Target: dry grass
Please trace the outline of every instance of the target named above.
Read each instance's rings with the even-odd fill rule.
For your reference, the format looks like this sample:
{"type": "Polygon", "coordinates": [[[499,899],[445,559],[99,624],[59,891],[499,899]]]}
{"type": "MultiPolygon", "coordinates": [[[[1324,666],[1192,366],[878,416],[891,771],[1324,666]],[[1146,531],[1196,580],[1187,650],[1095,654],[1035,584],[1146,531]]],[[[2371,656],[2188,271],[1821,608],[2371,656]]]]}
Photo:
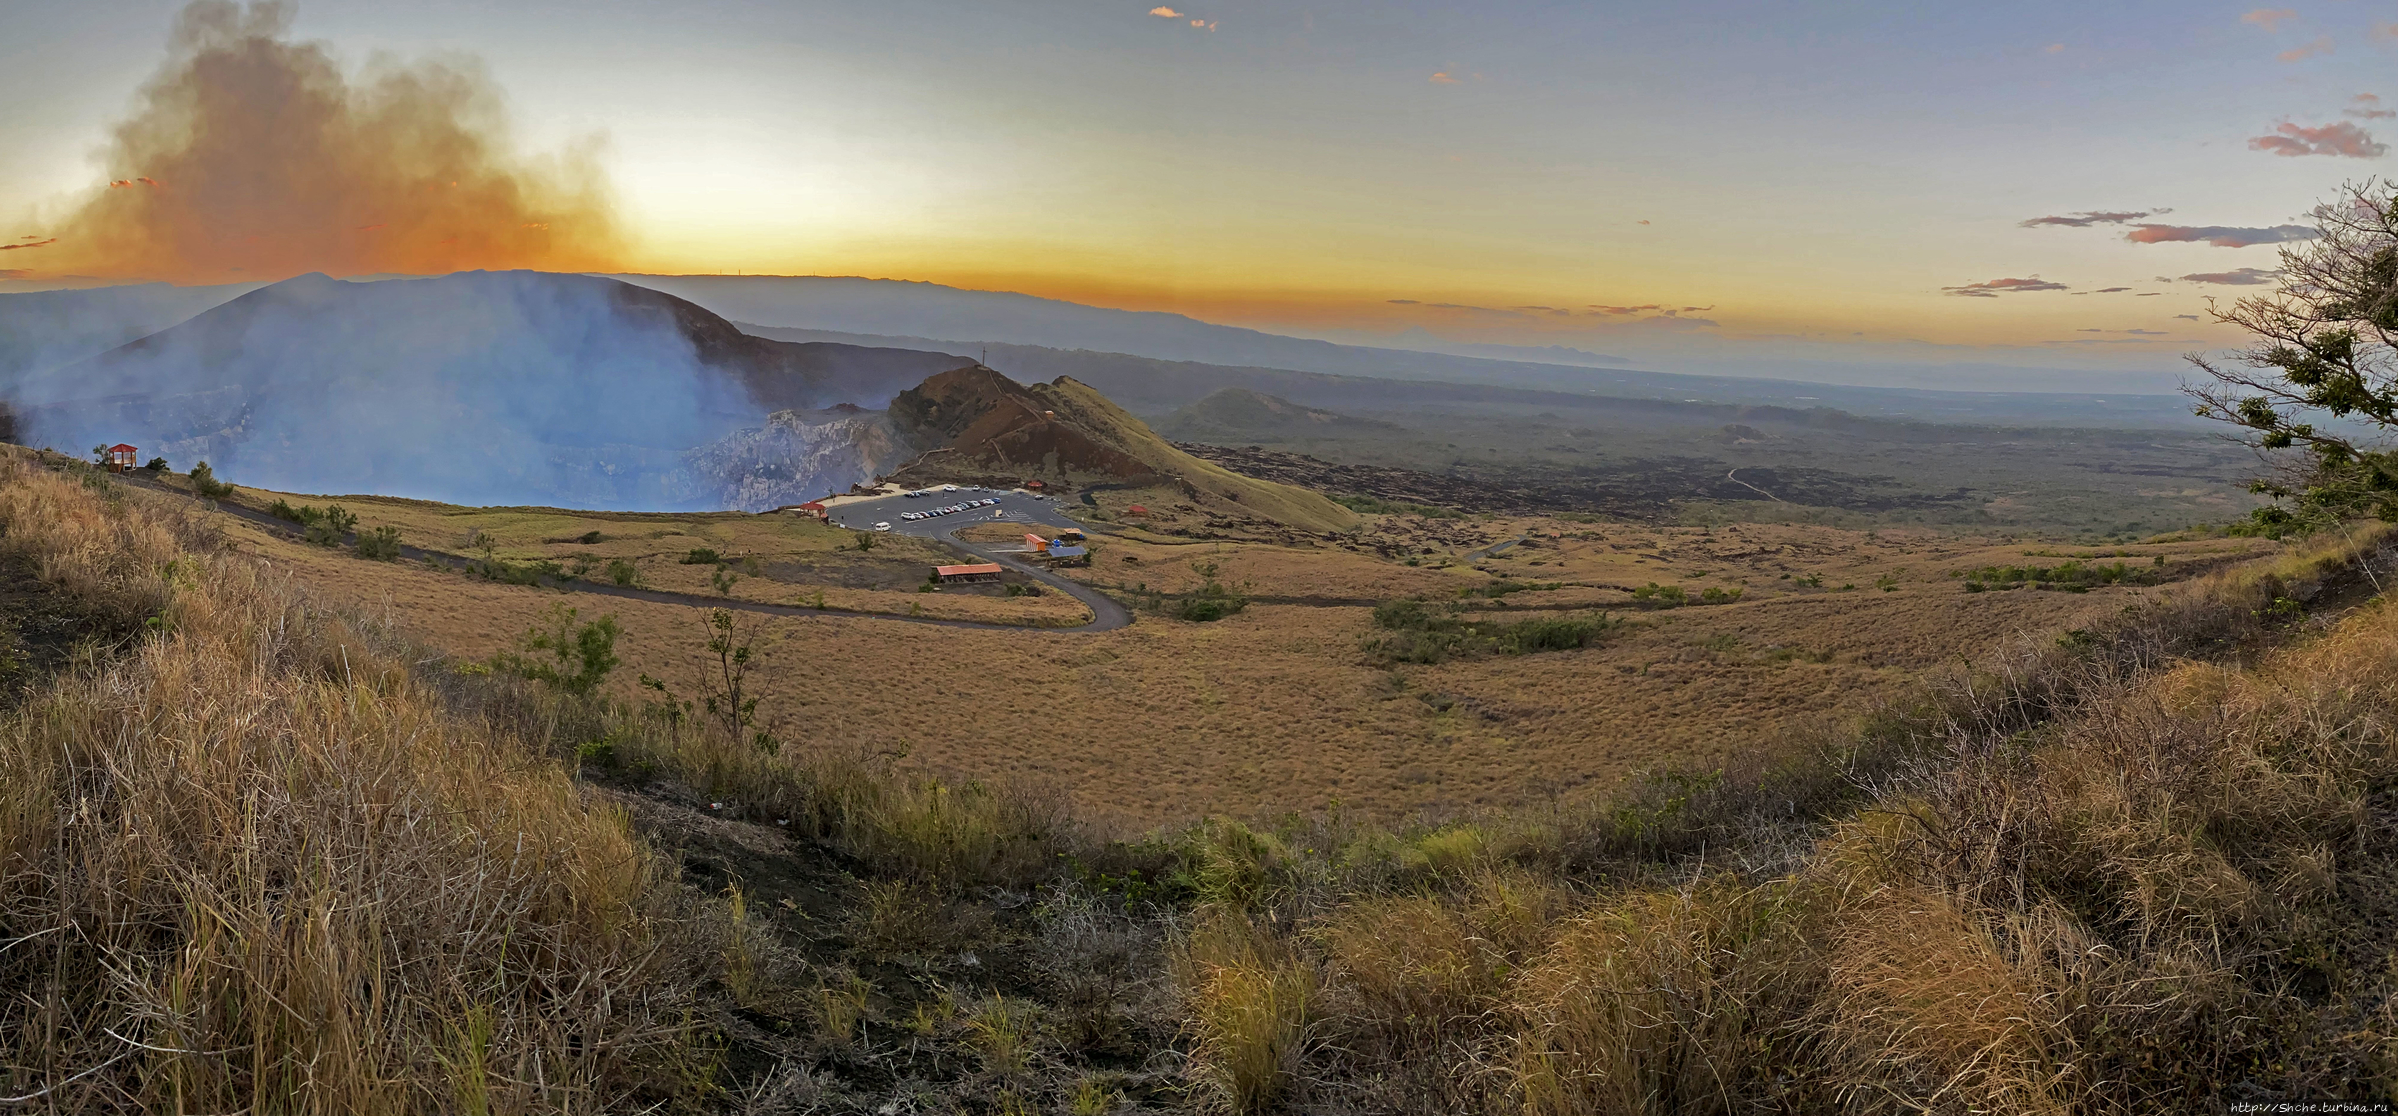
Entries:
{"type": "MultiPolygon", "coordinates": [[[[904,752],[910,763],[949,775],[1063,787],[1081,810],[1110,821],[1145,826],[1217,812],[1252,817],[1340,804],[1379,817],[1519,805],[1614,784],[1643,768],[1716,766],[1869,708],[1961,655],[1981,660],[2024,635],[2086,625],[2158,590],[1966,594],[1933,563],[1915,566],[1925,579],[1895,591],[1761,593],[1734,606],[1641,614],[1639,625],[1587,650],[1382,669],[1359,649],[1371,629],[1369,609],[1261,603],[1226,621],[1194,625],[1146,615],[1130,629],[1099,635],[951,631],[838,616],[770,620],[764,627],[761,719],[832,754],[904,752]]],[[[228,524],[226,534],[326,593],[388,614],[411,637],[471,659],[501,650],[559,598],[556,593],[353,559],[228,524]]],[[[1207,544],[1156,551],[1155,571],[1192,575],[1186,560],[1201,550],[1260,593],[1372,599],[1493,580],[1482,573],[1425,570],[1342,550],[1207,544]]],[[[631,601],[589,602],[624,624],[622,679],[645,672],[689,690],[702,669],[693,610],[631,601]]],[[[971,600],[996,610],[1065,597],[991,599],[898,593],[938,616],[971,600]]],[[[1829,548],[1844,537],[1825,528],[1780,528],[1829,548]]],[[[1517,607],[1557,599],[1558,592],[1506,596],[1517,607]]],[[[1942,560],[1985,564],[1976,550],[1942,560]]],[[[1847,536],[1856,546],[1908,545],[1847,536]]]]}
{"type": "Polygon", "coordinates": [[[0,480],[4,547],[57,584],[158,623],[119,658],[72,673],[0,723],[0,927],[0,1096],[39,1095],[50,1111],[146,1109],[282,1112],[590,1110],[675,1080],[692,973],[678,944],[669,882],[618,812],[587,805],[561,769],[506,737],[454,717],[410,675],[391,638],[333,613],[252,560],[193,549],[182,519],[129,496],[113,500],[12,460],[0,480]]]}

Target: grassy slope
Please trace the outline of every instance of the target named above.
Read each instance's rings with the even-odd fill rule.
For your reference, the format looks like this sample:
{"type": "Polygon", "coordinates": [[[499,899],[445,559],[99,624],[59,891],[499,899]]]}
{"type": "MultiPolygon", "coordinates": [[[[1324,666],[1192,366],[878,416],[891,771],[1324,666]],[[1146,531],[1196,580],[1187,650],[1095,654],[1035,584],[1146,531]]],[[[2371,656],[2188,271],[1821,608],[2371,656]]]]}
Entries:
{"type": "Polygon", "coordinates": [[[1220,820],[1127,843],[1093,839],[1034,796],[735,744],[719,734],[535,689],[437,689],[375,635],[243,563],[220,558],[171,511],[14,467],[0,477],[7,560],[110,614],[124,641],[69,671],[0,724],[0,1004],[0,1096],[45,1092],[65,1111],[125,1108],[592,1111],[644,1085],[706,1110],[870,1109],[908,1095],[919,1109],[1110,1111],[1119,1107],[1406,1112],[2129,1112],[2214,1110],[2226,1099],[2398,1098],[2398,611],[2377,601],[2333,617],[2359,590],[2346,543],[2231,573],[1966,678],[1773,770],[1660,776],[1625,797],[1395,831],[1322,815],[1263,832],[1220,820]],[[620,815],[591,804],[546,749],[583,750],[649,789],[650,816],[693,791],[740,806],[662,829],[695,849],[743,846],[758,900],[691,922],[620,815]],[[691,1059],[693,1027],[726,1053],[691,1059]]]}
{"type": "Polygon", "coordinates": [[[1243,476],[1193,457],[1174,447],[1145,424],[1091,388],[1067,377],[1032,389],[1092,435],[1151,465],[1163,475],[1178,476],[1205,495],[1231,502],[1257,516],[1304,530],[1324,532],[1347,530],[1359,524],[1359,515],[1312,491],[1243,476]]]}

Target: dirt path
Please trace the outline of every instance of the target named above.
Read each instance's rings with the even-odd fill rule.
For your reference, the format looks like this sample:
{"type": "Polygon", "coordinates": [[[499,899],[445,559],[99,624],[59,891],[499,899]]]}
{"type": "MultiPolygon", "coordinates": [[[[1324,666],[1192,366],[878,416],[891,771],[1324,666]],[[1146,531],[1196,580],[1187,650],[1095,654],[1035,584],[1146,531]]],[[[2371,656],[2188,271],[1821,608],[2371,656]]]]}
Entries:
{"type": "Polygon", "coordinates": [[[1756,492],[1773,502],[1784,502],[1772,493],[1762,488],[1736,478],[1737,466],[1727,471],[1725,479],[1756,492]]]}

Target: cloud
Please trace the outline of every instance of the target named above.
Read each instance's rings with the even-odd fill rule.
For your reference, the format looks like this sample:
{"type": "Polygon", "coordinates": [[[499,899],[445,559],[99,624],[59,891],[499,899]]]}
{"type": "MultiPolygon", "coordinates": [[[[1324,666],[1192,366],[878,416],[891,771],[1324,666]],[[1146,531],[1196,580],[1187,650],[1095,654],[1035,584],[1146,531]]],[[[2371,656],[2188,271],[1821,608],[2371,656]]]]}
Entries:
{"type": "Polygon", "coordinates": [[[2159,209],[2150,211],[2106,211],[2084,212],[2061,216],[2055,215],[2039,217],[2019,222],[2019,227],[2031,228],[2049,226],[2056,226],[2080,228],[2100,224],[2125,224],[2147,217],[2169,213],[2171,209],[2159,209]]]}
{"type": "Polygon", "coordinates": [[[2052,55],[2061,53],[2065,51],[2066,45],[2061,42],[2050,44],[2043,48],[2044,52],[2052,55]]]}
{"type": "Polygon", "coordinates": [[[56,243],[57,238],[53,238],[32,242],[0,244],[0,251],[43,247],[50,244],[56,243]]]}
{"type": "Polygon", "coordinates": [[[2270,227],[2180,226],[2140,223],[2125,235],[2125,239],[2135,244],[2190,243],[2202,242],[2217,247],[2234,248],[2311,239],[2318,235],[2315,229],[2298,225],[2286,225],[2270,227]]]}
{"type": "Polygon", "coordinates": [[[1392,299],[1386,300],[1389,304],[1400,305],[1420,305],[1419,300],[1409,299],[1392,299]]]}
{"type": "Polygon", "coordinates": [[[2334,52],[2335,47],[2332,39],[2324,35],[2310,42],[2281,52],[2276,55],[2277,60],[2285,63],[2296,62],[2315,55],[2327,55],[2334,52]]]}
{"type": "Polygon", "coordinates": [[[2297,19],[2299,13],[2290,9],[2270,9],[2260,8],[2248,12],[2240,17],[2240,21],[2261,27],[2268,32],[2277,32],[2281,23],[2297,19]]]}
{"type": "Polygon", "coordinates": [[[2176,320],[2185,320],[2197,322],[2202,320],[2199,315],[2191,314],[2173,315],[2176,320]]]}
{"type": "MultiPolygon", "coordinates": [[[[2164,292],[2141,292],[2134,297],[2160,297],[2164,292]]],[[[2169,282],[2171,280],[2165,280],[2169,282]]]]}
{"type": "Polygon", "coordinates": [[[1191,27],[1207,30],[1211,32],[1216,29],[1219,21],[1207,20],[1194,18],[1189,21],[1191,27]]]}
{"type": "Polygon", "coordinates": [[[1459,84],[1459,79],[1452,76],[1446,71],[1431,74],[1429,82],[1435,84],[1459,84]]]}
{"type": "Polygon", "coordinates": [[[2249,149],[2291,157],[2311,155],[2341,156],[2355,158],[2374,158],[2388,153],[2387,145],[2374,141],[2370,134],[2355,124],[2343,121],[2312,128],[2285,122],[2276,126],[2274,133],[2249,139],[2249,149]]]}
{"type": "Polygon", "coordinates": [[[1650,220],[1643,219],[1636,222],[1637,224],[1646,226],[1651,224],[1650,220]]]}
{"type": "Polygon", "coordinates": [[[2061,290],[2068,289],[2065,285],[2035,278],[2004,278],[1940,289],[1950,294],[1968,297],[1996,297],[2002,293],[2061,290]]]}
{"type": "Polygon", "coordinates": [[[1175,19],[1186,18],[1186,13],[1178,11],[1170,7],[1161,5],[1150,10],[1147,14],[1157,17],[1175,19]]]}
{"type": "Polygon", "coordinates": [[[622,239],[595,140],[551,157],[527,156],[508,140],[504,93],[472,57],[413,63],[382,59],[355,73],[345,71],[326,44],[291,38],[292,4],[194,2],[176,18],[163,61],[138,92],[131,116],[115,125],[99,158],[111,188],[93,190],[57,232],[59,252],[42,254],[56,272],[175,281],[220,281],[229,274],[272,280],[315,271],[336,275],[526,269],[567,272],[620,270],[622,239]],[[356,228],[376,222],[389,226],[370,238],[356,228]]]}
{"type": "Polygon", "coordinates": [[[2085,328],[2076,332],[2107,334],[2117,334],[2143,336],[2168,336],[2167,332],[2138,329],[2129,329],[2113,330],[2098,328],[2085,328]]]}
{"type": "Polygon", "coordinates": [[[1630,306],[1607,306],[1594,304],[1590,308],[1594,313],[1615,316],[1622,316],[1663,309],[1659,304],[1650,304],[1630,306]]]}
{"type": "Polygon", "coordinates": [[[2127,287],[2118,286],[2116,287],[2103,288],[2091,293],[2117,293],[2131,290],[2127,287]]]}
{"type": "MultiPolygon", "coordinates": [[[[2242,268],[2227,272],[2186,274],[2178,277],[2179,281],[2207,284],[2244,286],[2270,284],[2280,273],[2276,271],[2250,268],[2242,268]]],[[[2160,281],[2171,282],[2175,280],[2159,276],[2160,281]]]]}
{"type": "Polygon", "coordinates": [[[2398,110],[2380,108],[2381,99],[2377,95],[2369,93],[2360,93],[2350,99],[2354,107],[2343,111],[2343,115],[2359,119],[2376,119],[2398,117],[2398,110]]]}

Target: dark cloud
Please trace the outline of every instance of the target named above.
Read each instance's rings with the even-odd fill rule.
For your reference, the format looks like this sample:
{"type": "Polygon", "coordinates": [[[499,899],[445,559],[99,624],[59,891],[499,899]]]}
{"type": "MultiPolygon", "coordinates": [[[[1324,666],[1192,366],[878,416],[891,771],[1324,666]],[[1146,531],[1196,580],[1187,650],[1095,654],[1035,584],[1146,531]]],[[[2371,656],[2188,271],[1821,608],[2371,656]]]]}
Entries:
{"type": "Polygon", "coordinates": [[[2317,155],[2357,158],[2376,158],[2388,153],[2388,145],[2374,141],[2370,133],[2353,123],[2343,121],[2311,128],[2287,122],[2277,125],[2273,133],[2252,138],[2248,143],[2250,149],[2290,157],[2317,155]]]}
{"type": "Polygon", "coordinates": [[[1393,299],[1387,300],[1389,304],[1400,305],[1420,305],[1419,300],[1409,299],[1393,299]]]}
{"type": "Polygon", "coordinates": [[[2180,226],[2140,223],[2125,235],[2125,239],[2136,244],[2185,243],[2203,242],[2217,247],[2234,248],[2311,239],[2318,235],[2315,229],[2298,225],[2285,225],[2270,227],[2180,226]]]}
{"type": "Polygon", "coordinates": [[[2098,211],[2046,216],[2025,220],[2019,223],[2020,227],[2033,227],[2056,226],[2081,228],[2102,224],[2125,224],[2147,217],[2169,213],[2171,209],[2160,209],[2149,211],[2098,211]]]}
{"type": "Polygon", "coordinates": [[[2187,320],[2197,322],[2202,320],[2199,315],[2191,314],[2174,315],[2175,320],[2187,320]]]}
{"type": "Polygon", "coordinates": [[[2004,278],[1940,289],[1953,295],[1972,297],[1996,297],[2002,293],[2063,290],[2068,289],[2065,285],[2035,278],[2004,278]]]}
{"type": "Polygon", "coordinates": [[[2274,281],[2279,273],[2275,271],[2252,268],[2241,268],[2230,272],[2188,274],[2178,277],[2180,281],[2205,284],[2226,285],[2265,285],[2274,281]]]}
{"type": "Polygon", "coordinates": [[[1623,316],[1652,311],[1657,311],[1663,309],[1658,303],[1632,306],[1617,306],[1593,305],[1589,308],[1596,314],[1623,316]]]}
{"type": "Polygon", "coordinates": [[[50,244],[56,243],[56,238],[51,238],[34,242],[0,244],[0,251],[43,247],[50,244]]]}

